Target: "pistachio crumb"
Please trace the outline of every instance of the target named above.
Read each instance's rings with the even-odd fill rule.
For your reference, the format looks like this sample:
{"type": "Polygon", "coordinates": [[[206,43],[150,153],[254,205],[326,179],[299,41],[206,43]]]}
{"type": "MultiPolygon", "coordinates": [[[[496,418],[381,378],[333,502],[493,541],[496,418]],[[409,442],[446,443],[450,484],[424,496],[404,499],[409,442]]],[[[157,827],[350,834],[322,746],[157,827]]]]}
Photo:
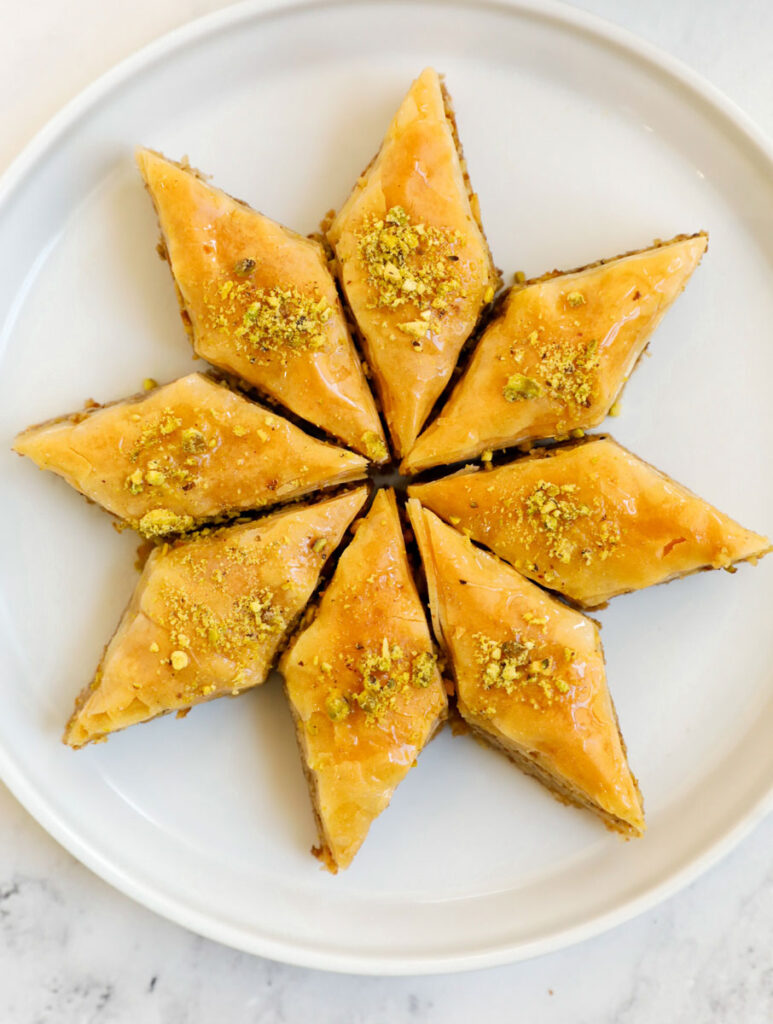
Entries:
{"type": "Polygon", "coordinates": [[[182,431],[181,438],[181,443],[183,450],[187,453],[193,453],[203,451],[207,445],[206,439],[201,431],[195,428],[188,428],[182,431]]]}
{"type": "Polygon", "coordinates": [[[382,438],[372,431],[366,431],[362,434],[361,439],[365,447],[366,454],[370,461],[377,462],[382,462],[386,460],[389,454],[386,444],[382,438]]]}
{"type": "Polygon", "coordinates": [[[411,673],[411,682],[414,687],[421,688],[426,688],[431,682],[434,676],[437,660],[436,656],[433,652],[425,651],[419,654],[414,658],[411,673]]]}
{"type": "Polygon", "coordinates": [[[331,693],[327,698],[325,704],[325,709],[328,716],[333,722],[342,721],[349,715],[351,708],[346,698],[342,694],[331,693]]]}
{"type": "Polygon", "coordinates": [[[144,478],[141,470],[137,469],[126,479],[126,486],[132,494],[138,494],[142,492],[144,478]]]}
{"type": "Polygon", "coordinates": [[[503,388],[503,395],[506,401],[511,402],[529,400],[538,397],[541,393],[541,388],[539,383],[535,380],[520,373],[517,373],[510,376],[503,388]]]}
{"type": "Polygon", "coordinates": [[[159,508],[146,513],[135,526],[141,534],[147,537],[162,536],[169,533],[181,533],[191,529],[195,523],[191,515],[178,515],[166,508],[159,508]]]}
{"type": "Polygon", "coordinates": [[[144,378],[143,385],[143,390],[148,391],[152,390],[158,386],[158,382],[153,378],[144,378]]]}
{"type": "Polygon", "coordinates": [[[180,671],[187,667],[189,663],[189,657],[183,650],[174,650],[171,655],[171,660],[172,668],[176,671],[180,671]]]}

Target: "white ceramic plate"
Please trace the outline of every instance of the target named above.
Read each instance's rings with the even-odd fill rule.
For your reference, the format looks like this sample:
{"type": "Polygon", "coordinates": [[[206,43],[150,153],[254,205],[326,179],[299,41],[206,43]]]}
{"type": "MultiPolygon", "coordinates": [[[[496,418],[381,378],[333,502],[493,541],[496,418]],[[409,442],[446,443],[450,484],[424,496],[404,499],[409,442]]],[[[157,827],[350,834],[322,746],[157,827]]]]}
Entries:
{"type": "Polygon", "coordinates": [[[184,721],[163,719],[76,754],[58,741],[75,696],[92,671],[134,584],[134,539],[62,483],[7,453],[13,433],[31,421],[135,391],[146,375],[168,380],[192,366],[168,272],[154,254],[157,224],[131,159],[136,142],[189,157],[221,186],[301,231],[311,231],[327,209],[340,203],[374,150],[410,79],[427,63],[445,70],[493,253],[507,274],[578,265],[684,231],[709,228],[712,247],[688,289],[666,319],[628,389],[613,433],[626,444],[756,530],[773,531],[771,453],[773,174],[770,151],[732,106],[671,60],[588,16],[553,4],[383,3],[303,6],[259,2],[229,9],[161,40],[98,82],[43,132],[5,178],[0,203],[2,362],[0,401],[1,470],[0,767],[4,780],[37,819],[82,861],[133,898],[201,933],[265,956],[318,967],[379,974],[455,970],[523,958],[573,942],[623,920],[677,889],[727,850],[770,807],[772,782],[773,560],[735,575],[707,574],[617,600],[601,616],[611,685],[632,763],[645,795],[650,830],[642,841],[623,843],[585,813],[563,807],[498,755],[447,731],[426,750],[348,872],[332,878],[308,854],[315,832],[287,709],[277,680],[243,698],[198,708],[184,721]]]}

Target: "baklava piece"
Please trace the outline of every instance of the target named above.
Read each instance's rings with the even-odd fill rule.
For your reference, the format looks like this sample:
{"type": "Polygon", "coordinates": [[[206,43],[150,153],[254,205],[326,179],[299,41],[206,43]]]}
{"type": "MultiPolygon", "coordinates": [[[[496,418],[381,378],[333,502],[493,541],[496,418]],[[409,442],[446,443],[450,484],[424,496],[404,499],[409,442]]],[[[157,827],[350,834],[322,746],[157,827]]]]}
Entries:
{"type": "Polygon", "coordinates": [[[387,807],[395,790],[447,713],[447,700],[425,614],[410,572],[394,492],[381,490],[340,560],[313,620],[285,652],[280,663],[297,729],[297,734],[319,830],[320,847],[314,851],[332,872],[347,867],[363,842],[374,819],[387,807]]]}
{"type": "Polygon", "coordinates": [[[368,462],[357,454],[313,438],[282,417],[201,374],[192,374],[124,401],[90,409],[27,429],[15,439],[14,450],[64,478],[70,485],[148,537],[185,532],[206,521],[294,499],[313,491],[364,477],[368,462]]]}
{"type": "Polygon", "coordinates": [[[685,286],[707,247],[707,234],[699,233],[569,273],[555,273],[509,290],[499,314],[482,335],[467,368],[438,416],[422,435],[400,467],[403,473],[416,473],[431,466],[473,458],[493,450],[535,440],[560,437],[598,425],[610,411],[663,315],[685,286]]]}
{"type": "Polygon", "coordinates": [[[474,468],[433,482],[411,486],[408,492],[426,506],[513,565],[520,572],[585,608],[598,607],[617,595],[667,581],[702,569],[728,568],[738,562],[755,561],[771,550],[770,540],[749,531],[607,437],[600,437],[541,453],[481,473],[474,468]]]}
{"type": "Polygon", "coordinates": [[[150,554],[129,605],[107,647],[92,683],[81,693],[63,739],[75,749],[132,725],[172,711],[184,712],[196,704],[226,695],[235,695],[264,682],[288,636],[313,593],[323,567],[367,497],[367,488],[361,487],[324,502],[201,533],[155,549],[150,554]]]}
{"type": "Polygon", "coordinates": [[[289,230],[203,181],[195,172],[144,148],[136,158],[159,217],[164,251],[172,271],[185,324],[196,352],[214,365],[235,374],[278,403],[379,464],[387,460],[388,453],[381,424],[345,319],[322,245],[289,230]]]}
{"type": "Polygon", "coordinates": [[[423,424],[450,377],[462,347],[475,328],[483,308],[492,300],[499,282],[481,225],[477,196],[471,190],[448,97],[436,72],[428,67],[412,85],[394,119],[378,152],[332,223],[327,236],[337,256],[341,282],[358,327],[395,449],[400,457],[410,450],[423,424]]]}
{"type": "Polygon", "coordinates": [[[645,829],[641,797],[628,763],[612,700],[607,687],[603,654],[595,622],[552,598],[493,555],[483,551],[412,499],[408,508],[426,571],[434,629],[454,671],[459,711],[475,733],[511,758],[515,764],[547,786],[560,800],[591,810],[609,827],[627,836],[640,836],[645,829]]]}

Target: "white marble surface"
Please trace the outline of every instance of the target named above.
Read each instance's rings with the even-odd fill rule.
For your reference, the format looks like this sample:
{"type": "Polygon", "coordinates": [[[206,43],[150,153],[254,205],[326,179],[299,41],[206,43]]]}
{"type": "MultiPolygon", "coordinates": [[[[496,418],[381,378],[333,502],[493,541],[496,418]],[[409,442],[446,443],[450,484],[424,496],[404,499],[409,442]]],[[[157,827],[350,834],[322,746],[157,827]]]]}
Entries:
{"type": "MultiPolygon", "coordinates": [[[[773,1019],[773,862],[773,819],[769,819],[720,866],[663,906],[599,938],[540,960],[470,975],[407,979],[378,979],[331,976],[259,960],[203,940],[159,918],[107,887],[55,844],[0,785],[0,1021],[9,1024],[136,1024],[226,1021],[230,1024],[313,1021],[317,1024],[379,1024],[409,1019],[425,1024],[520,1021],[544,1024],[673,1024],[766,1024],[773,1019]]],[[[0,35],[0,95],[7,98],[0,109],[0,167],[5,166],[48,117],[100,72],[165,30],[223,5],[222,0],[133,0],[131,6],[103,0],[35,0],[16,4],[3,0],[4,30],[0,35]]],[[[773,7],[768,0],[599,0],[585,0],[577,5],[617,21],[685,60],[730,95],[773,135],[773,7]]]]}

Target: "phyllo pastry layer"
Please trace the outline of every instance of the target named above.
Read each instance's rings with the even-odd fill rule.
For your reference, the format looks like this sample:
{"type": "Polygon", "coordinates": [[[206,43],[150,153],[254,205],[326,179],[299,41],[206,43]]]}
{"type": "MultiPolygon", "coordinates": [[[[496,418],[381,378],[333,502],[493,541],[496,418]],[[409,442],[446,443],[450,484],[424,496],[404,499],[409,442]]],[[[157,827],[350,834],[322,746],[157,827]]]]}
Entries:
{"type": "Polygon", "coordinates": [[[477,196],[471,190],[448,98],[435,71],[428,67],[413,83],[388,130],[380,150],[333,221],[327,235],[338,259],[341,283],[355,317],[397,455],[409,452],[426,418],[451,375],[462,346],[473,331],[484,306],[492,300],[499,282],[481,226],[477,196]]]}
{"type": "Polygon", "coordinates": [[[367,488],[361,487],[315,505],[293,508],[259,519],[201,533],[155,549],[150,554],[130,602],[91,682],[79,698],[63,739],[77,748],[121,729],[171,711],[183,712],[196,704],[225,695],[234,695],[264,682],[279,652],[317,585],[323,567],[367,497],[367,488]]]}
{"type": "Polygon", "coordinates": [[[434,629],[451,662],[456,683],[458,710],[476,733],[509,756],[518,766],[545,784],[560,799],[594,811],[608,826],[628,836],[639,836],[644,830],[643,808],[637,784],[629,768],[612,701],[607,687],[603,654],[597,628],[592,620],[556,601],[493,555],[483,551],[412,499],[408,508],[426,571],[434,629]]]}
{"type": "Polygon", "coordinates": [[[15,439],[14,450],[32,459],[40,468],[54,471],[85,496],[121,518],[147,537],[184,532],[212,518],[260,508],[363,477],[368,467],[365,458],[312,437],[282,417],[203,375],[193,374],[121,402],[89,409],[27,429],[15,439]]]}
{"type": "Polygon", "coordinates": [[[374,819],[387,807],[395,790],[445,716],[448,705],[425,614],[410,572],[394,492],[381,490],[342,556],[313,620],[286,651],[280,663],[297,728],[297,735],[319,829],[320,848],[314,851],[332,872],[347,867],[363,842],[374,819]]]}
{"type": "Polygon", "coordinates": [[[707,235],[699,233],[569,273],[555,273],[509,290],[499,314],[483,334],[464,373],[437,418],[422,435],[400,467],[403,473],[415,473],[430,466],[477,457],[481,453],[533,440],[565,436],[571,431],[599,425],[612,407],[663,315],[685,286],[707,247],[707,235]]]}
{"type": "Polygon", "coordinates": [[[378,463],[388,458],[383,431],[342,311],[335,284],[322,245],[293,232],[204,182],[196,173],[149,150],[140,150],[136,158],[159,217],[165,253],[174,277],[184,321],[196,352],[213,364],[235,374],[293,412],[378,463]]]}
{"type": "Polygon", "coordinates": [[[656,584],[703,569],[726,568],[740,561],[755,560],[770,551],[770,540],[748,530],[607,437],[598,437],[570,446],[539,453],[483,473],[472,469],[429,483],[410,486],[409,494],[512,564],[518,571],[586,608],[598,607],[616,595],[656,584]]]}

